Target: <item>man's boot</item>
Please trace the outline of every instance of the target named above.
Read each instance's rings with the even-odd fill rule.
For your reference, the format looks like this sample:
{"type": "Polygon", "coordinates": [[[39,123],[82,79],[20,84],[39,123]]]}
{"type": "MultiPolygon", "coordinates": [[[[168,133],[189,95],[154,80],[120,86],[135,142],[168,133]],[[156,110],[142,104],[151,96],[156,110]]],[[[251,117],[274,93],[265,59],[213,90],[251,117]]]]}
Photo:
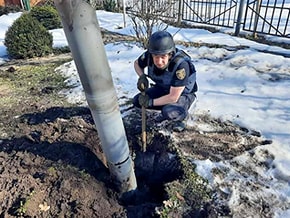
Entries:
{"type": "Polygon", "coordinates": [[[186,125],[186,121],[175,121],[177,122],[173,123],[173,127],[172,128],[174,132],[181,132],[185,129],[186,125]]]}

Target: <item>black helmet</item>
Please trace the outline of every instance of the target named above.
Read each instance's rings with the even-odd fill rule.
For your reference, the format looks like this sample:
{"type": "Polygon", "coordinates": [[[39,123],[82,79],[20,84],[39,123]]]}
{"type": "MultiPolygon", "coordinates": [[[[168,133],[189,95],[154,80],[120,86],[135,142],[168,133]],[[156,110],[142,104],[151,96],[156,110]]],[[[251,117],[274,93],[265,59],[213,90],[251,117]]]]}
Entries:
{"type": "Polygon", "coordinates": [[[175,43],[174,43],[172,35],[166,31],[159,31],[154,33],[153,33],[150,38],[149,41],[148,49],[151,54],[167,54],[171,52],[175,52],[175,43]]]}

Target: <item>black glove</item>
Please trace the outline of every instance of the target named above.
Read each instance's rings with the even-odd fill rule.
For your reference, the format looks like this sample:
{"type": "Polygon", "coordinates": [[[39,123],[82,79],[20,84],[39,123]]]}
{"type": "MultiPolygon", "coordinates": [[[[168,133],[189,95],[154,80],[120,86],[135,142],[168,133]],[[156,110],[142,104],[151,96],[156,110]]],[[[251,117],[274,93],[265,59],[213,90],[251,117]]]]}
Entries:
{"type": "Polygon", "coordinates": [[[140,94],[138,100],[138,101],[140,105],[146,107],[144,108],[152,107],[153,105],[153,99],[151,99],[148,95],[144,95],[140,94]]]}
{"type": "Polygon", "coordinates": [[[143,92],[149,87],[149,83],[148,79],[147,79],[145,74],[142,74],[139,78],[137,83],[137,87],[139,91],[143,92]]]}

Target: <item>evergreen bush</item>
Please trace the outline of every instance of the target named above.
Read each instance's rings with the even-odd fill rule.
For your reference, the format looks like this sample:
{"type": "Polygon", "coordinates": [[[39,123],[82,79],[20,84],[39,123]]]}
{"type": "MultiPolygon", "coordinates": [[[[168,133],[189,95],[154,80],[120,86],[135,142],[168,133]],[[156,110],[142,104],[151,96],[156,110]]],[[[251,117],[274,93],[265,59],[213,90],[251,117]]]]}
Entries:
{"type": "Polygon", "coordinates": [[[115,12],[116,10],[116,2],[113,0],[105,0],[103,4],[104,5],[104,9],[107,11],[111,12],[115,12]]]}
{"type": "Polygon", "coordinates": [[[47,6],[48,5],[54,7],[56,9],[55,5],[54,0],[46,0],[44,1],[39,1],[36,6],[47,6]]]}
{"type": "Polygon", "coordinates": [[[36,6],[32,8],[30,12],[31,16],[35,18],[48,30],[50,30],[60,28],[62,27],[60,18],[57,11],[54,7],[49,5],[44,5],[46,6],[36,6]]]}
{"type": "Polygon", "coordinates": [[[9,55],[13,58],[21,59],[26,58],[41,57],[52,53],[53,37],[43,25],[36,19],[31,16],[30,13],[23,13],[12,25],[8,30],[5,35],[4,45],[7,47],[7,51],[9,55]]]}
{"type": "Polygon", "coordinates": [[[6,6],[0,6],[0,16],[11,13],[19,12],[22,11],[20,7],[16,5],[10,5],[6,6]]]}

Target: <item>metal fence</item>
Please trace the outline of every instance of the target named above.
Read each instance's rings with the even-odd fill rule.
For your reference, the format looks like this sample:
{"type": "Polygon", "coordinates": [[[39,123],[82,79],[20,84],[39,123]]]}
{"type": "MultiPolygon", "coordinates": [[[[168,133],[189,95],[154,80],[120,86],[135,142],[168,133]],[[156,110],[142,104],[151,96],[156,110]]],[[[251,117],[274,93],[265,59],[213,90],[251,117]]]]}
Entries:
{"type": "Polygon", "coordinates": [[[228,1],[224,0],[223,1],[217,0],[183,0],[183,7],[182,20],[201,23],[206,24],[221,26],[228,27],[234,27],[234,19],[236,16],[237,2],[233,0],[228,1]]]}
{"type": "Polygon", "coordinates": [[[250,31],[254,33],[260,33],[278,36],[290,37],[290,29],[289,25],[290,25],[289,21],[290,15],[290,1],[288,0],[288,3],[286,3],[286,0],[265,1],[259,0],[248,0],[246,9],[245,14],[243,29],[247,31],[250,31]]]}
{"type": "MultiPolygon", "coordinates": [[[[148,0],[148,2],[155,2],[162,5],[165,2],[169,2],[171,6],[166,13],[161,14],[162,17],[167,17],[172,20],[173,17],[178,22],[184,21],[207,25],[231,28],[234,28],[236,36],[243,30],[254,34],[261,33],[259,34],[273,35],[283,37],[290,37],[290,0],[162,0],[158,1],[148,0]]],[[[135,2],[143,2],[143,0],[131,0],[130,3],[133,11],[135,2]]],[[[160,5],[156,4],[156,7],[160,7],[160,5]]]]}

